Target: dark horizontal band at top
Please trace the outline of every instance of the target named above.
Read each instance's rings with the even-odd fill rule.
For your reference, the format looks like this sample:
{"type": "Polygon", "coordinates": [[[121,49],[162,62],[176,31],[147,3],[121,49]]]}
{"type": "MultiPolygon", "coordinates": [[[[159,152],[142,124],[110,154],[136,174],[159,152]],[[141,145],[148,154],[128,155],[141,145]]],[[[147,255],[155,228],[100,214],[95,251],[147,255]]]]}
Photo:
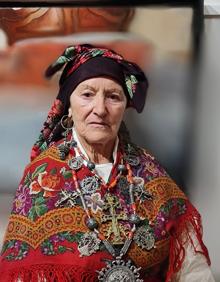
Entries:
{"type": "Polygon", "coordinates": [[[203,5],[203,0],[116,0],[118,1],[112,0],[40,0],[42,1],[36,0],[24,0],[16,1],[12,0],[2,1],[0,0],[0,7],[39,7],[66,6],[66,7],[71,6],[108,6],[161,6],[184,7],[197,7],[203,5]]]}

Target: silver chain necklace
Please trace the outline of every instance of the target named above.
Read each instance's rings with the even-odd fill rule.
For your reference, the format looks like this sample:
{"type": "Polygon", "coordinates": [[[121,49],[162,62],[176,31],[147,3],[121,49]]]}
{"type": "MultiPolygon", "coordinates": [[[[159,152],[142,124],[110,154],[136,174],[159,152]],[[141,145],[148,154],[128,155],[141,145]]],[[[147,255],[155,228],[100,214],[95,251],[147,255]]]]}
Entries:
{"type": "MultiPolygon", "coordinates": [[[[83,208],[87,215],[87,219],[86,224],[90,231],[84,234],[81,238],[78,245],[78,249],[80,253],[80,256],[88,256],[94,253],[99,250],[100,244],[102,242],[107,250],[114,258],[114,260],[106,260],[106,267],[102,268],[98,273],[98,281],[109,282],[123,281],[126,282],[143,282],[143,280],[139,278],[140,274],[141,267],[137,268],[130,260],[124,260],[123,258],[126,254],[133,240],[133,236],[137,226],[141,220],[134,210],[133,211],[129,218],[129,221],[133,226],[129,235],[120,251],[119,255],[117,255],[116,251],[111,243],[107,240],[104,237],[98,230],[98,223],[90,214],[85,200],[82,192],[78,183],[75,170],[73,172],[73,178],[75,182],[77,192],[81,200],[83,208]]],[[[134,199],[133,192],[134,184],[130,182],[129,187],[130,203],[134,205],[134,199]]]]}
{"type": "MultiPolygon", "coordinates": [[[[139,216],[136,213],[134,197],[134,184],[132,180],[132,173],[129,162],[126,166],[122,164],[118,164],[118,171],[122,174],[128,169],[128,179],[130,204],[132,208],[132,214],[127,218],[132,225],[132,227],[128,237],[125,241],[119,253],[115,250],[113,246],[98,230],[98,222],[90,214],[88,207],[84,198],[84,193],[81,189],[76,176],[76,171],[80,169],[82,165],[82,159],[78,160],[83,156],[78,157],[75,157],[69,165],[72,170],[73,175],[73,179],[75,183],[76,191],[81,200],[83,208],[87,216],[86,224],[90,231],[82,235],[82,236],[78,244],[78,249],[80,253],[80,256],[89,256],[99,250],[101,242],[103,243],[107,251],[111,254],[114,259],[112,260],[106,260],[106,266],[99,271],[97,271],[98,275],[98,281],[107,282],[143,282],[143,279],[140,279],[140,273],[141,267],[137,268],[130,260],[124,260],[123,258],[128,251],[131,244],[134,239],[139,246],[149,250],[154,247],[155,241],[153,235],[149,233],[145,228],[145,230],[141,227],[136,231],[136,226],[140,224],[141,220],[139,216]],[[146,240],[142,235],[146,233],[146,231],[148,236],[146,240]],[[147,247],[144,245],[148,244],[147,247]]],[[[95,173],[95,165],[88,160],[88,168],[95,173]]]]}

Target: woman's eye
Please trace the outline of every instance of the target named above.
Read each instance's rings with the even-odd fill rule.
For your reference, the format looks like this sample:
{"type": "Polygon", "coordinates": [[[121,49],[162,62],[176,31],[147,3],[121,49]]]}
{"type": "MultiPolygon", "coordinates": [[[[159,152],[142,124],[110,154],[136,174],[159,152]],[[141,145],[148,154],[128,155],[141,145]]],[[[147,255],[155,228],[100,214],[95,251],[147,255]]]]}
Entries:
{"type": "Polygon", "coordinates": [[[81,94],[83,95],[81,96],[88,98],[92,96],[94,94],[90,92],[85,92],[81,94]]]}
{"type": "Polygon", "coordinates": [[[110,94],[109,97],[111,100],[116,101],[120,101],[120,96],[115,94],[110,94]]]}

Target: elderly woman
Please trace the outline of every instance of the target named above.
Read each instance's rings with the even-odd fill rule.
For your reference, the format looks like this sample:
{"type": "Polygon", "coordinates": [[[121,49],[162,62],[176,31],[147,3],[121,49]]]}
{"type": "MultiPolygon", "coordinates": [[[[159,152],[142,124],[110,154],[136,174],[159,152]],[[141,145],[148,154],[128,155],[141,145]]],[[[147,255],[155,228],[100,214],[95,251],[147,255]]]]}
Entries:
{"type": "Polygon", "coordinates": [[[165,171],[149,153],[131,142],[122,120],[126,107],[133,107],[139,112],[143,111],[148,83],[146,77],[137,65],[127,61],[113,51],[88,45],[79,45],[67,48],[57,61],[48,68],[46,75],[49,77],[65,66],[60,79],[60,90],[45,122],[39,138],[32,149],[31,162],[26,168],[16,194],[1,255],[0,274],[0,281],[9,282],[33,282],[118,281],[136,282],[145,281],[149,282],[170,281],[214,281],[210,272],[208,251],[203,243],[200,216],[184,194],[169,177],[165,171]]]}

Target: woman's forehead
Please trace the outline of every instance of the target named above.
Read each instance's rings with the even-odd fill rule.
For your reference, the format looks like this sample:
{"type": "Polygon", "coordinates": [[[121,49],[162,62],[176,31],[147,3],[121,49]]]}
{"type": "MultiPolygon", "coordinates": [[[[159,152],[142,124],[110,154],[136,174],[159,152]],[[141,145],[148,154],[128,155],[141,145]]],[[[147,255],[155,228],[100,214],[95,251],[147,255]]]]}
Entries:
{"type": "Polygon", "coordinates": [[[82,89],[96,88],[101,87],[105,87],[117,89],[121,90],[123,89],[121,85],[116,81],[113,79],[109,77],[95,77],[83,81],[76,87],[82,89]]]}

